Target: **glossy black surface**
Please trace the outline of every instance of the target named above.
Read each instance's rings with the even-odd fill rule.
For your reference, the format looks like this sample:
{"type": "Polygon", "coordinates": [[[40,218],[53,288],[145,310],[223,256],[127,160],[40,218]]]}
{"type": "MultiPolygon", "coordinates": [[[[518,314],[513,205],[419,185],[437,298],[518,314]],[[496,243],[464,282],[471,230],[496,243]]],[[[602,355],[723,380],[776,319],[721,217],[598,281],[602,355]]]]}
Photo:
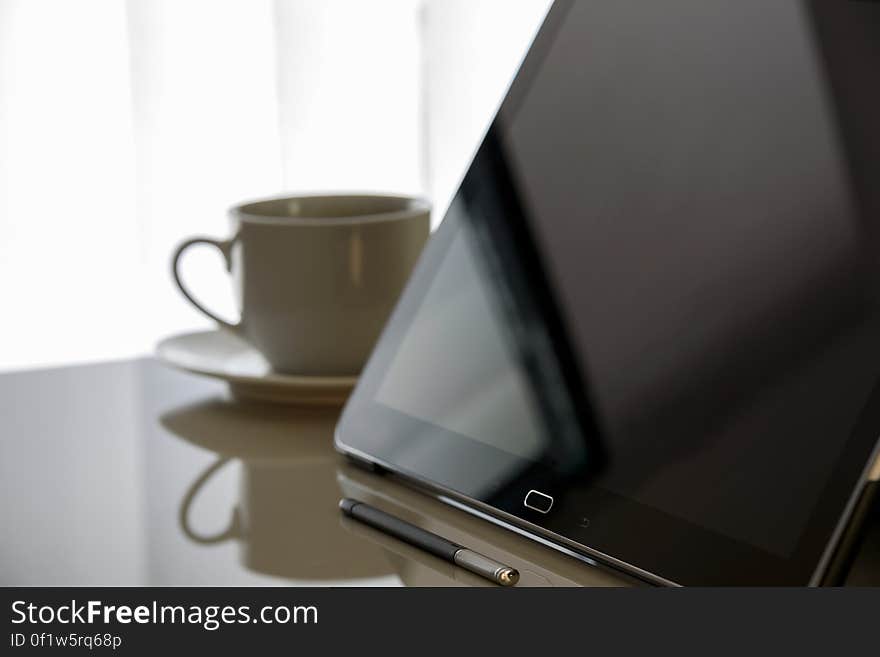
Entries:
{"type": "MultiPolygon", "coordinates": [[[[495,586],[491,582],[360,523],[348,521],[338,510],[339,499],[348,495],[518,569],[522,576],[517,586],[603,586],[628,584],[628,580],[558,553],[443,504],[398,482],[354,468],[333,449],[333,432],[341,407],[314,407],[236,401],[223,382],[175,371],[148,358],[52,369],[0,373],[0,586],[495,586]]],[[[867,575],[876,579],[875,566],[869,565],[867,575]]]]}
{"type": "Polygon", "coordinates": [[[880,434],[880,402],[875,386],[880,366],[877,218],[880,214],[880,84],[880,6],[862,2],[673,2],[661,3],[558,2],[545,23],[382,341],[340,427],[339,442],[410,477],[480,503],[669,581],[687,584],[805,584],[815,579],[880,434]],[[495,410],[501,421],[488,436],[458,416],[472,395],[473,371],[450,377],[460,358],[479,371],[478,332],[489,324],[509,339],[514,370],[537,400],[525,414],[516,402],[495,410]],[[445,297],[476,287],[495,314],[464,312],[458,332],[443,332],[453,313],[440,312],[433,284],[452,281],[445,297]],[[550,440],[560,416],[584,438],[588,456],[607,453],[607,467],[596,478],[586,468],[599,460],[570,458],[571,442],[550,440]],[[554,496],[553,509],[546,514],[522,504],[531,488],[554,496]],[[433,329],[412,348],[406,345],[426,320],[433,329]],[[436,403],[449,390],[465,392],[450,404],[436,403]]]}

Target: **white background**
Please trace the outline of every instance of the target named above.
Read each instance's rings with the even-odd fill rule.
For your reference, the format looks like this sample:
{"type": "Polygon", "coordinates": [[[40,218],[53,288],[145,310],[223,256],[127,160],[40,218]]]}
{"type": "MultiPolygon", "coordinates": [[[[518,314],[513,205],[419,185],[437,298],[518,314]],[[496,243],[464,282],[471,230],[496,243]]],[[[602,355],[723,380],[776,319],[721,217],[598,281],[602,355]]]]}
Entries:
{"type": "MultiPolygon", "coordinates": [[[[228,230],[225,209],[240,200],[291,191],[360,190],[422,194],[434,201],[436,226],[543,15],[550,0],[117,0],[0,0],[0,371],[149,354],[155,342],[166,334],[209,325],[176,294],[169,277],[169,256],[174,244],[193,234],[224,235],[228,230]]],[[[228,281],[215,253],[195,251],[186,259],[186,277],[208,304],[234,315],[228,281]]]]}

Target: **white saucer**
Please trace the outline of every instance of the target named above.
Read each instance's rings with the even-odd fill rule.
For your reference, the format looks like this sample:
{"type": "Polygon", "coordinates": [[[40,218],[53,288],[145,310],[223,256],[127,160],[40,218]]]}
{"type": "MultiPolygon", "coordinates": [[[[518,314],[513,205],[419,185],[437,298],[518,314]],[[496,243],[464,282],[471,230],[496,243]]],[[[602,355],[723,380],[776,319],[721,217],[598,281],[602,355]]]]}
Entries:
{"type": "Polygon", "coordinates": [[[156,346],[156,353],[159,359],[170,366],[189,372],[224,380],[229,383],[231,392],[235,397],[252,400],[309,405],[340,405],[345,402],[356,382],[358,377],[330,377],[281,374],[273,371],[262,355],[246,342],[226,331],[220,329],[176,335],[163,340],[156,346]]]}

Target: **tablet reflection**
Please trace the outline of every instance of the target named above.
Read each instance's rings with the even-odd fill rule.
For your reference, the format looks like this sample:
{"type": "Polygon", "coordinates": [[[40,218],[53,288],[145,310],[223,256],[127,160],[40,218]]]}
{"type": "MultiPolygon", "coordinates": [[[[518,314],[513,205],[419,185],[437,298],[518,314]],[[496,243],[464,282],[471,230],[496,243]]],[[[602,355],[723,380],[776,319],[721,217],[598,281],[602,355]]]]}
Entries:
{"type": "MultiPolygon", "coordinates": [[[[445,504],[392,478],[371,473],[341,461],[338,470],[339,486],[345,496],[363,501],[445,538],[482,553],[520,571],[518,587],[629,586],[638,582],[621,574],[574,558],[445,504]]],[[[347,518],[341,518],[342,525],[353,534],[386,549],[398,575],[408,586],[439,586],[443,585],[496,586],[487,580],[443,561],[377,530],[347,518]]]]}

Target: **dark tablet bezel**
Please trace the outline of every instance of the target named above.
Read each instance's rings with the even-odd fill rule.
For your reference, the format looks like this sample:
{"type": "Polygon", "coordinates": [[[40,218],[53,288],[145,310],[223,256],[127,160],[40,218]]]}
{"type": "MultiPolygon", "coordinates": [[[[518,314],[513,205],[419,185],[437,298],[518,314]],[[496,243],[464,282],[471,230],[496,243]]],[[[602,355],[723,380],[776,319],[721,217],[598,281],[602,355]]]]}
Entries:
{"type": "MultiPolygon", "coordinates": [[[[419,485],[479,509],[501,521],[521,527],[656,582],[690,585],[801,585],[818,583],[867,473],[868,456],[876,452],[877,430],[880,425],[880,387],[875,388],[840,456],[793,552],[786,557],[775,555],[591,485],[588,480],[572,481],[550,465],[530,462],[397,411],[375,401],[377,391],[457,231],[463,229],[449,214],[428,245],[344,412],[337,429],[336,446],[342,451],[379,465],[419,485]],[[556,499],[551,513],[545,515],[523,506],[524,495],[531,489],[552,491],[556,499]],[[485,480],[490,463],[522,474],[504,486],[485,480]]],[[[487,228],[501,245],[495,254],[510,275],[507,284],[514,286],[523,302],[520,313],[538,312],[546,319],[542,326],[560,365],[566,386],[588,441],[595,429],[587,387],[574,367],[560,312],[538,254],[534,251],[526,217],[508,212],[502,227],[486,203],[473,201],[487,194],[475,172],[496,166],[497,156],[496,122],[514,108],[527,89],[572,1],[566,0],[553,6],[452,204],[466,207],[476,226],[487,228]]],[[[517,206],[500,188],[488,205],[517,206]]]]}

